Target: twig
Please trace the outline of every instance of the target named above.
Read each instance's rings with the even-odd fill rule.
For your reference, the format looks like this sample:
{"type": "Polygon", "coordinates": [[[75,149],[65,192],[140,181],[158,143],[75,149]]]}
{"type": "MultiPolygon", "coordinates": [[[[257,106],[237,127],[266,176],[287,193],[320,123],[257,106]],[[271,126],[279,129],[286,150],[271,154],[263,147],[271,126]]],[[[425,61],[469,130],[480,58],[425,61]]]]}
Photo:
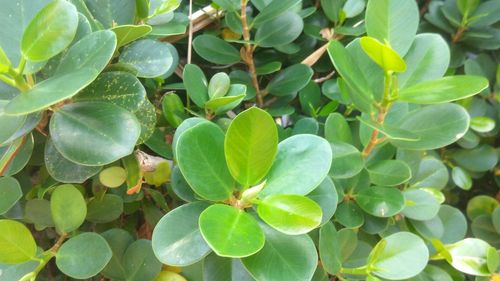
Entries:
{"type": "Polygon", "coordinates": [[[323,77],[318,78],[313,80],[315,83],[319,83],[318,84],[323,82],[331,78],[335,73],[337,72],[333,71],[331,72],[327,75],[323,77]]]}
{"type": "Polygon", "coordinates": [[[189,3],[189,18],[188,43],[187,62],[189,64],[191,63],[192,55],[192,48],[193,32],[193,28],[192,9],[192,0],[190,0],[189,3]]]}

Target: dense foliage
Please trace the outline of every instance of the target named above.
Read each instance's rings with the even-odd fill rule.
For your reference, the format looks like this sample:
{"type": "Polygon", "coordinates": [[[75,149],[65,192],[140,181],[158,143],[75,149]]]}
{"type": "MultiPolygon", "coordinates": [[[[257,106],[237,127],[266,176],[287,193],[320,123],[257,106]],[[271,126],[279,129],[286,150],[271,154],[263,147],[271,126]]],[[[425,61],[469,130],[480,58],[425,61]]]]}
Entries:
{"type": "Polygon", "coordinates": [[[209,281],[448,280],[500,280],[500,201],[497,140],[500,111],[498,92],[500,88],[500,0],[262,0],[14,0],[0,0],[0,268],[0,281],[27,280],[209,281]]]}

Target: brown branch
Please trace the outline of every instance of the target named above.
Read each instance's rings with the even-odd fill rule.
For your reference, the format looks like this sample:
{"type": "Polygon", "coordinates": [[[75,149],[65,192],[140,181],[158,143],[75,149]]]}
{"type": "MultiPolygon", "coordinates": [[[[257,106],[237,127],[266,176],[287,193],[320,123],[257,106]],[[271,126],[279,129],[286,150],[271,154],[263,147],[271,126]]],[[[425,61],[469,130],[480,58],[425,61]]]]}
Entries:
{"type": "Polygon", "coordinates": [[[462,38],[464,34],[465,30],[466,32],[466,27],[463,26],[462,25],[452,37],[452,43],[455,44],[459,42],[462,38]]]}
{"type": "Polygon", "coordinates": [[[6,163],[3,167],[0,167],[0,176],[2,176],[5,172],[13,160],[18,154],[26,142],[28,137],[24,136],[21,143],[12,154],[9,158],[6,163]]]}
{"type": "Polygon", "coordinates": [[[245,44],[240,51],[241,57],[247,66],[251,77],[253,86],[256,90],[256,97],[258,106],[261,107],[263,106],[263,96],[261,92],[257,76],[256,69],[253,57],[254,46],[249,42],[251,41],[250,34],[250,29],[248,25],[246,12],[247,8],[247,4],[248,0],[241,0],[241,12],[240,17],[243,29],[243,38],[246,43],[245,44]]]}

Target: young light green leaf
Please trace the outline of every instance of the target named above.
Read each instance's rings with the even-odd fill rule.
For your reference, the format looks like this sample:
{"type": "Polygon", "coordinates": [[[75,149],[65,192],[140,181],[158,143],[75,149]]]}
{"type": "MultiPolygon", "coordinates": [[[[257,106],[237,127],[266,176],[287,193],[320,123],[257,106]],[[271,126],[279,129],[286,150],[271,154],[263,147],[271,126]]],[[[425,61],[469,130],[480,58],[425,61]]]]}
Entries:
{"type": "Polygon", "coordinates": [[[21,223],[13,220],[2,219],[0,222],[0,263],[11,264],[17,264],[25,262],[36,257],[37,250],[37,245],[29,229],[21,223]]]}
{"type": "Polygon", "coordinates": [[[176,157],[182,173],[193,190],[200,196],[206,199],[214,201],[224,200],[229,198],[234,188],[234,181],[227,167],[224,152],[224,134],[218,126],[212,123],[207,122],[203,122],[192,127],[184,131],[180,136],[177,143],[176,152],[176,157]]]}
{"type": "Polygon", "coordinates": [[[481,133],[486,133],[491,131],[495,128],[496,124],[495,120],[489,117],[481,116],[477,116],[470,119],[470,128],[475,131],[481,133]]]}
{"type": "Polygon", "coordinates": [[[199,224],[201,233],[204,239],[217,255],[225,257],[246,257],[254,254],[261,250],[265,242],[264,234],[256,220],[250,215],[244,211],[227,205],[216,204],[209,207],[202,212],[199,218],[199,224]]]}
{"type": "Polygon", "coordinates": [[[277,152],[278,138],[278,133],[275,122],[269,114],[259,108],[253,107],[239,114],[231,123],[227,131],[224,146],[224,150],[227,164],[232,176],[241,184],[245,187],[249,187],[256,184],[266,176],[272,165],[277,152]]]}
{"type": "Polygon", "coordinates": [[[21,50],[24,57],[32,61],[44,61],[56,55],[65,49],[72,41],[76,33],[78,25],[78,14],[76,8],[70,2],[59,0],[52,2],[43,8],[32,20],[25,30],[23,36],[21,43],[21,50]]]}
{"type": "Polygon", "coordinates": [[[50,206],[53,220],[59,233],[66,233],[71,232],[79,228],[84,221],[87,213],[87,208],[85,200],[83,196],[77,188],[70,184],[66,184],[57,187],[52,194],[50,202],[50,206]]]}
{"type": "Polygon", "coordinates": [[[387,45],[382,44],[376,39],[371,37],[365,36],[360,39],[361,48],[362,47],[366,54],[386,72],[402,72],[406,71],[406,64],[399,54],[387,45]]]}
{"type": "Polygon", "coordinates": [[[148,25],[120,25],[122,26],[117,26],[110,29],[116,34],[117,40],[117,49],[147,35],[152,31],[152,27],[148,25]]]}
{"type": "Polygon", "coordinates": [[[225,73],[224,72],[220,72],[216,74],[210,79],[208,86],[208,95],[210,100],[217,98],[224,97],[227,93],[230,87],[230,80],[229,76],[225,73]]]}
{"type": "Polygon", "coordinates": [[[488,80],[483,77],[475,76],[469,76],[457,75],[420,83],[401,90],[399,93],[398,100],[411,103],[420,104],[433,104],[444,103],[462,99],[469,97],[481,92],[483,90],[488,87],[488,80]]]}
{"type": "Polygon", "coordinates": [[[320,225],[322,217],[322,211],[319,205],[314,202],[313,200],[303,196],[295,195],[273,194],[265,198],[258,204],[257,211],[262,220],[277,230],[289,235],[298,235],[307,233],[320,225]]]}

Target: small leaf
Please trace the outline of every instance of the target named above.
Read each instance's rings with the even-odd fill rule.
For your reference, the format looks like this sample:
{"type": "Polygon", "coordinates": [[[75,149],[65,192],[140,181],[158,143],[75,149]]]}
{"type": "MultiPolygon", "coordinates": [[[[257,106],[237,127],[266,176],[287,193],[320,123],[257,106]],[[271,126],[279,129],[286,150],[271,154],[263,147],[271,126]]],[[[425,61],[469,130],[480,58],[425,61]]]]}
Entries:
{"type": "Polygon", "coordinates": [[[361,46],[365,52],[370,58],[387,72],[391,71],[396,72],[402,72],[406,71],[406,64],[402,58],[393,50],[388,46],[381,43],[376,39],[369,37],[365,36],[360,39],[361,46]]]}
{"type": "Polygon", "coordinates": [[[188,95],[199,108],[204,108],[205,104],[208,100],[208,83],[206,78],[203,72],[197,65],[192,64],[188,64],[184,66],[183,77],[183,82],[186,89],[188,95]]]}
{"type": "Polygon", "coordinates": [[[320,225],[322,216],[322,210],[314,201],[304,196],[296,195],[273,194],[263,199],[258,205],[257,211],[261,219],[274,228],[279,231],[289,235],[298,235],[307,233],[320,225]]]}
{"type": "Polygon", "coordinates": [[[177,128],[183,121],[187,116],[184,111],[184,105],[182,101],[179,96],[174,93],[168,93],[163,96],[162,101],[162,111],[165,118],[173,127],[177,128]]]}
{"type": "Polygon", "coordinates": [[[278,138],[278,134],[275,122],[269,114],[259,108],[253,107],[241,113],[233,120],[228,128],[224,144],[224,150],[228,168],[232,176],[241,184],[245,187],[249,187],[258,183],[267,175],[272,165],[277,152],[278,138]]]}
{"type": "Polygon", "coordinates": [[[78,16],[76,8],[70,2],[58,0],[52,2],[43,8],[31,21],[29,25],[25,29],[21,43],[21,50],[24,57],[32,61],[44,61],[56,55],[69,46],[75,36],[78,25],[78,16]]]}
{"type": "Polygon", "coordinates": [[[84,221],[87,213],[87,208],[85,200],[79,190],[72,185],[66,184],[57,187],[54,191],[51,196],[50,204],[52,216],[54,222],[57,230],[61,233],[66,233],[71,232],[79,228],[84,221]]]}
{"type": "Polygon", "coordinates": [[[218,126],[212,123],[204,122],[188,129],[181,134],[178,140],[176,150],[176,157],[180,168],[186,180],[194,191],[203,198],[214,201],[224,200],[230,197],[234,187],[234,181],[227,167],[224,152],[224,134],[218,126]]]}
{"type": "Polygon", "coordinates": [[[63,273],[73,278],[80,279],[86,279],[94,276],[101,272],[112,257],[111,249],[106,241],[103,237],[96,233],[86,232],[71,238],[63,244],[56,254],[56,265],[63,273]]]}
{"type": "Polygon", "coordinates": [[[360,151],[355,147],[347,143],[337,141],[330,142],[333,156],[332,162],[329,174],[335,179],[339,179],[350,178],[358,174],[364,167],[364,160],[362,155],[360,151]]]}
{"type": "Polygon", "coordinates": [[[370,177],[371,182],[378,185],[387,186],[393,186],[401,184],[407,182],[411,177],[411,171],[408,165],[402,161],[398,160],[382,160],[375,163],[367,167],[370,177]]]}
{"type": "Polygon", "coordinates": [[[208,85],[208,95],[210,100],[217,98],[224,97],[227,93],[230,87],[230,80],[229,76],[225,73],[223,72],[219,72],[212,77],[208,85]]]}
{"type": "Polygon", "coordinates": [[[111,222],[117,219],[122,215],[124,207],[124,203],[122,197],[114,194],[105,194],[101,197],[95,197],[88,202],[87,209],[87,213],[86,220],[95,223],[106,223],[111,222]]]}
{"type": "Polygon", "coordinates": [[[403,194],[397,188],[389,187],[384,187],[374,186],[365,189],[361,191],[355,195],[355,199],[358,205],[366,212],[374,216],[379,217],[390,217],[395,215],[402,211],[404,207],[405,202],[403,194]]]}
{"type": "Polygon", "coordinates": [[[481,92],[483,90],[488,87],[488,80],[483,77],[458,75],[454,76],[446,77],[431,81],[423,82],[401,90],[399,94],[398,100],[411,103],[420,104],[432,104],[445,103],[466,98],[481,92]]]}
{"type": "Polygon", "coordinates": [[[465,190],[469,190],[472,186],[472,179],[469,173],[465,171],[465,170],[458,166],[456,166],[452,168],[452,178],[454,183],[461,188],[465,190]]]}
{"type": "Polygon", "coordinates": [[[475,131],[481,133],[486,133],[491,131],[495,128],[496,124],[495,120],[491,119],[493,118],[478,116],[476,117],[471,118],[470,123],[470,128],[475,131]]]}
{"type": "Polygon", "coordinates": [[[312,69],[308,66],[304,64],[295,64],[283,70],[276,75],[268,84],[267,89],[270,93],[276,96],[282,96],[291,95],[299,91],[305,87],[309,82],[313,74],[312,69]]]}
{"type": "Polygon", "coordinates": [[[196,202],[181,206],[167,213],[158,223],[153,232],[152,241],[152,245],[154,253],[162,263],[172,266],[187,266],[199,261],[209,254],[211,250],[201,235],[198,222],[200,214],[209,206],[204,202],[196,202]]]}
{"type": "Polygon", "coordinates": [[[228,257],[244,257],[252,255],[261,250],[264,245],[265,239],[264,235],[257,222],[252,216],[242,210],[226,205],[216,204],[211,206],[202,212],[199,219],[200,230],[203,237],[209,245],[219,256],[228,257]]]}
{"type": "Polygon", "coordinates": [[[11,209],[22,196],[23,195],[20,184],[15,178],[11,177],[0,177],[0,215],[4,214],[11,209]]]}
{"type": "Polygon", "coordinates": [[[0,222],[0,263],[11,264],[18,264],[34,259],[37,252],[37,245],[29,229],[21,223],[13,220],[2,219],[0,222]]]}
{"type": "Polygon", "coordinates": [[[101,171],[99,175],[99,179],[100,183],[107,187],[111,188],[115,188],[121,186],[124,182],[125,184],[126,176],[126,170],[119,166],[113,166],[105,169],[101,171]]]}
{"type": "Polygon", "coordinates": [[[233,46],[229,43],[215,36],[211,35],[201,35],[196,37],[193,41],[193,46],[195,50],[201,57],[210,62],[217,64],[232,64],[237,63],[241,60],[239,51],[233,46]]]}

